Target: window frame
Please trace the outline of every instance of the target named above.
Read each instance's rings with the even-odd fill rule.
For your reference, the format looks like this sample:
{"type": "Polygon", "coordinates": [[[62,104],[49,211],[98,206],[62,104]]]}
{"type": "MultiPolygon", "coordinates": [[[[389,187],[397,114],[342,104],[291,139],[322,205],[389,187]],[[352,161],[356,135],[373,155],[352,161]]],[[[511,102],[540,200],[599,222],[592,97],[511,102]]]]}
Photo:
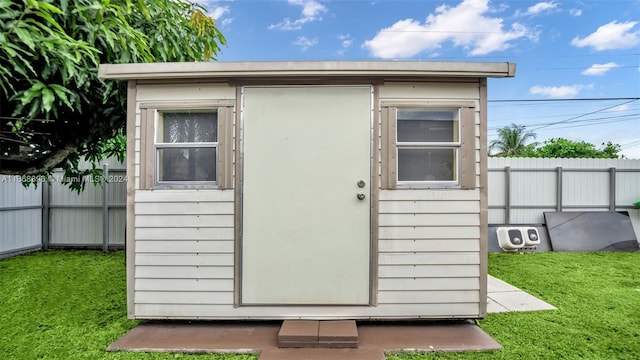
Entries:
{"type": "Polygon", "coordinates": [[[214,100],[203,102],[178,102],[140,103],[140,148],[139,189],[233,189],[233,125],[235,100],[214,100]],[[159,149],[169,149],[172,148],[216,148],[216,158],[214,162],[216,176],[214,181],[159,181],[160,163],[158,153],[159,149]],[[217,142],[169,143],[158,142],[156,133],[160,113],[181,112],[190,111],[217,111],[217,142]]]}
{"type": "Polygon", "coordinates": [[[402,188],[425,187],[437,187],[441,188],[452,187],[457,187],[459,183],[460,156],[459,156],[461,144],[460,123],[461,112],[459,107],[409,107],[404,106],[396,108],[396,145],[395,149],[396,153],[396,179],[397,187],[402,188]],[[450,111],[456,115],[450,120],[456,126],[452,126],[453,133],[457,135],[457,141],[452,141],[448,142],[444,141],[398,141],[399,121],[397,113],[402,110],[446,111],[450,111]],[[454,180],[440,180],[436,179],[430,180],[400,180],[400,150],[404,149],[411,150],[439,150],[450,149],[454,150],[455,158],[452,162],[452,171],[454,175],[454,180]]]}
{"type": "Polygon", "coordinates": [[[162,114],[173,113],[206,113],[215,114],[216,128],[218,128],[218,109],[187,109],[155,110],[155,134],[154,138],[155,172],[155,185],[164,187],[167,186],[189,186],[212,187],[217,187],[217,178],[219,138],[218,133],[218,129],[216,129],[216,141],[210,142],[178,142],[174,143],[166,142],[161,142],[157,139],[161,137],[159,133],[160,128],[159,124],[162,114]],[[214,161],[215,167],[215,173],[214,180],[160,180],[161,176],[161,158],[160,151],[166,149],[215,149],[214,161]]]}
{"type": "Polygon", "coordinates": [[[381,189],[476,189],[476,105],[474,101],[464,102],[433,102],[429,101],[403,102],[383,102],[381,104],[381,163],[382,167],[381,174],[381,189]],[[403,109],[446,110],[458,111],[458,141],[446,142],[397,142],[398,126],[398,111],[403,109]],[[454,181],[440,180],[410,181],[399,181],[398,166],[399,150],[404,148],[435,149],[456,149],[456,159],[454,165],[457,169],[453,172],[458,175],[454,181]]]}

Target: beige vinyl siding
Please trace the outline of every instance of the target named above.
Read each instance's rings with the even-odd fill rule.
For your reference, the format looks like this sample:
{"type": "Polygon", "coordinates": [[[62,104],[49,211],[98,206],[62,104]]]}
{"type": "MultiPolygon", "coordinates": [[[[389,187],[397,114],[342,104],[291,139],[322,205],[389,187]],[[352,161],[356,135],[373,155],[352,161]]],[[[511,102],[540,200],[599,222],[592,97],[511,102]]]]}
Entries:
{"type": "Polygon", "coordinates": [[[144,102],[171,101],[182,102],[186,101],[193,102],[212,100],[219,100],[224,99],[231,100],[235,99],[235,87],[232,87],[225,83],[207,83],[161,84],[144,84],[139,81],[138,85],[137,102],[144,102]]]}
{"type": "Polygon", "coordinates": [[[421,101],[440,100],[478,100],[479,96],[478,86],[478,81],[457,79],[445,80],[439,79],[438,81],[418,82],[393,82],[387,81],[380,88],[380,101],[399,100],[417,100],[421,101]]]}
{"type": "Polygon", "coordinates": [[[405,189],[407,190],[381,190],[379,209],[379,303],[400,306],[406,304],[438,304],[450,307],[450,315],[459,315],[467,308],[459,304],[478,304],[480,300],[480,218],[479,199],[480,195],[478,190],[428,190],[405,189]]]}
{"type": "MultiPolygon", "coordinates": [[[[480,176],[480,84],[477,80],[451,82],[387,83],[380,87],[380,102],[392,103],[425,104],[447,102],[463,104],[474,103],[475,134],[473,143],[474,149],[461,150],[461,156],[465,153],[474,155],[475,186],[468,190],[454,189],[420,189],[380,190],[379,196],[378,261],[378,300],[380,308],[385,306],[429,309],[421,316],[436,317],[437,309],[446,309],[450,317],[482,317],[481,297],[486,293],[481,289],[482,262],[480,236],[481,231],[480,176]]],[[[377,144],[379,150],[390,151],[382,143],[385,139],[381,137],[377,144]]],[[[385,168],[377,174],[385,177],[385,168]]],[[[380,159],[388,155],[380,153],[380,159]]]]}
{"type": "MultiPolygon", "coordinates": [[[[187,83],[183,84],[142,84],[138,83],[136,90],[135,125],[134,162],[134,189],[141,189],[140,177],[141,171],[141,162],[144,157],[141,152],[141,132],[142,115],[140,107],[140,103],[156,102],[161,102],[165,104],[170,104],[171,102],[182,103],[186,101],[196,103],[217,100],[235,100],[235,88],[225,84],[210,83],[210,84],[187,83]]],[[[150,139],[154,138],[152,133],[150,139]]],[[[148,162],[153,159],[147,159],[148,162]]]]}
{"type": "MultiPolygon", "coordinates": [[[[472,103],[475,110],[474,121],[475,141],[471,142],[475,146],[475,151],[468,149],[461,149],[460,157],[470,153],[475,154],[475,167],[476,188],[480,183],[480,142],[480,84],[478,80],[449,79],[444,81],[422,82],[385,82],[384,86],[379,87],[380,91],[379,98],[382,104],[397,106],[406,106],[415,105],[426,106],[433,105],[442,106],[447,103],[453,106],[468,106],[472,103]]],[[[375,147],[380,152],[378,158],[395,162],[395,150],[388,144],[382,142],[389,139],[383,135],[388,132],[394,132],[396,128],[390,129],[381,129],[383,117],[387,115],[383,112],[390,111],[382,107],[378,123],[380,137],[375,147]]],[[[380,165],[379,179],[384,189],[393,183],[389,178],[383,161],[380,165]]]]}
{"type": "MultiPolygon", "coordinates": [[[[234,287],[234,192],[219,190],[163,190],[147,191],[137,190],[135,197],[135,289],[134,300],[136,317],[142,316],[138,309],[150,306],[165,306],[191,304],[232,304],[234,287]]],[[[164,311],[148,315],[151,317],[164,317],[164,311]]]]}
{"type": "Polygon", "coordinates": [[[352,306],[348,307],[334,306],[327,307],[281,306],[243,307],[234,308],[230,305],[210,304],[137,304],[135,309],[138,318],[143,319],[240,319],[299,319],[303,318],[320,320],[325,319],[418,319],[467,318],[476,317],[480,307],[477,303],[462,303],[450,304],[438,303],[382,305],[375,307],[364,307],[352,306]],[[450,310],[453,306],[459,315],[452,315],[450,310]]]}
{"type": "MultiPolygon", "coordinates": [[[[135,128],[135,259],[132,312],[136,319],[291,319],[302,318],[325,319],[361,319],[474,318],[482,315],[481,282],[480,249],[480,190],[440,189],[380,190],[373,198],[377,200],[378,222],[376,244],[378,251],[375,283],[377,306],[234,306],[234,272],[236,243],[234,190],[140,190],[140,108],[136,105],[135,128]]],[[[479,82],[456,80],[452,82],[400,83],[388,82],[379,87],[379,101],[402,101],[445,100],[459,103],[472,101],[476,106],[476,172],[479,168],[479,82]]],[[[138,86],[138,102],[196,101],[236,98],[236,89],[223,84],[155,85],[149,83],[138,86]]],[[[379,138],[375,145],[380,152],[379,138]]]]}
{"type": "MultiPolygon", "coordinates": [[[[390,190],[380,192],[380,218],[378,306],[347,307],[285,306],[268,307],[262,306],[233,307],[233,241],[225,239],[210,240],[174,239],[173,232],[158,239],[136,240],[136,279],[135,312],[138,318],[250,319],[314,318],[321,319],[358,318],[363,319],[440,318],[461,318],[478,317],[480,298],[479,240],[478,191],[448,190],[390,190]]],[[[137,193],[137,204],[187,204],[178,202],[180,198],[193,200],[198,199],[203,203],[219,205],[232,200],[231,192],[210,190],[193,195],[164,190],[165,199],[159,191],[137,193]]],[[[215,214],[220,218],[210,224],[233,226],[227,214],[215,214]]],[[[143,211],[136,214],[136,219],[151,217],[162,223],[163,215],[147,214],[143,211]]],[[[145,219],[144,226],[153,226],[153,220],[145,219]]],[[[183,225],[182,220],[177,220],[166,224],[183,225]]],[[[173,215],[182,217],[177,210],[173,215]]],[[[136,229],[144,233],[146,228],[136,229]]]]}

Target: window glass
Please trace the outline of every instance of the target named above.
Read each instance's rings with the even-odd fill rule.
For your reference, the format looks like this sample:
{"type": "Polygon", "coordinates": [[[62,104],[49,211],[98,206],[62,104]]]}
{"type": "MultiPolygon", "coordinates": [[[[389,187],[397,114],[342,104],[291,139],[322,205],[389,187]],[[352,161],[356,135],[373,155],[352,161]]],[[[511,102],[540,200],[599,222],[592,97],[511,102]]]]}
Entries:
{"type": "Polygon", "coordinates": [[[158,177],[158,181],[162,182],[185,181],[209,181],[211,182],[216,180],[216,148],[159,148],[158,153],[160,167],[158,177]]]}
{"type": "Polygon", "coordinates": [[[458,142],[458,111],[449,109],[436,110],[432,109],[399,109],[397,113],[397,142],[458,142]]]}
{"type": "Polygon", "coordinates": [[[217,157],[218,137],[217,130],[218,126],[217,111],[213,110],[204,110],[202,111],[166,111],[158,112],[156,127],[156,140],[157,174],[156,181],[160,183],[200,182],[213,183],[217,180],[217,157]]]}
{"type": "Polygon", "coordinates": [[[217,112],[213,111],[206,111],[196,112],[192,111],[190,112],[163,112],[159,114],[158,124],[157,139],[157,143],[206,142],[217,142],[217,112]]]}
{"type": "Polygon", "coordinates": [[[457,181],[457,148],[399,148],[397,157],[398,161],[398,181],[412,182],[419,181],[457,181]]]}
{"type": "Polygon", "coordinates": [[[397,110],[396,126],[397,132],[396,136],[397,154],[397,181],[408,183],[422,182],[445,183],[447,187],[458,180],[458,154],[460,146],[459,137],[459,109],[433,108],[402,108],[397,110]]]}

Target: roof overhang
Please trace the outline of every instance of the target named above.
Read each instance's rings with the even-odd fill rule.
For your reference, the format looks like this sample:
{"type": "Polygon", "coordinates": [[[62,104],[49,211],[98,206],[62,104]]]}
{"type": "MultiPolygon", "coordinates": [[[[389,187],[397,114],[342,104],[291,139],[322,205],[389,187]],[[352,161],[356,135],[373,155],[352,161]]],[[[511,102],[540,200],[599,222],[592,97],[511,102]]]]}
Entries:
{"type": "Polygon", "coordinates": [[[150,79],[214,79],[222,81],[233,79],[254,79],[315,77],[328,78],[369,78],[388,79],[403,78],[420,79],[442,77],[455,77],[464,78],[511,77],[515,76],[516,64],[507,62],[440,62],[418,61],[306,61],[286,62],[192,62],[168,63],[100,64],[98,77],[109,79],[135,80],[150,79]]]}

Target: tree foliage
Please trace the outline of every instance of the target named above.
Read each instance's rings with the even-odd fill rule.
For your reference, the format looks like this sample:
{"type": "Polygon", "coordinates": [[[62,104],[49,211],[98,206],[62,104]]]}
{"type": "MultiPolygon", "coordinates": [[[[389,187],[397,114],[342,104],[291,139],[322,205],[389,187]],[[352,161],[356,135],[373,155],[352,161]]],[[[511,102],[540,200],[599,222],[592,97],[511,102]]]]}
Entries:
{"type": "MultiPolygon", "coordinates": [[[[0,116],[0,174],[49,175],[54,168],[61,167],[65,170],[65,178],[81,178],[89,173],[99,174],[99,167],[84,172],[78,169],[80,158],[95,163],[105,156],[124,156],[124,134],[126,114],[126,82],[97,79],[97,68],[100,63],[122,63],[188,61],[211,61],[226,41],[202,6],[183,0],[0,0],[0,116]]],[[[82,189],[84,182],[70,184],[73,188],[82,189]]]]}
{"type": "Polygon", "coordinates": [[[547,140],[540,146],[534,149],[530,157],[547,158],[616,158],[621,157],[617,154],[620,152],[620,145],[609,142],[602,144],[603,148],[599,149],[593,144],[582,141],[575,141],[563,138],[552,138],[547,140]]]}
{"type": "Polygon", "coordinates": [[[491,142],[489,148],[490,152],[490,156],[507,157],[559,158],[618,158],[623,156],[619,154],[622,146],[611,142],[603,143],[601,149],[597,148],[594,144],[582,141],[578,141],[562,138],[553,138],[545,140],[542,144],[536,143],[526,144],[528,140],[536,137],[535,133],[531,131],[527,131],[525,126],[521,125],[512,124],[498,130],[499,137],[491,142]],[[497,153],[491,154],[496,149],[497,153]]]}
{"type": "Polygon", "coordinates": [[[524,156],[529,153],[536,143],[527,144],[528,141],[536,138],[536,134],[531,131],[526,130],[526,127],[522,125],[512,124],[510,126],[504,127],[498,130],[499,137],[491,142],[489,146],[489,153],[497,152],[491,156],[508,157],[513,157],[524,156]]]}

